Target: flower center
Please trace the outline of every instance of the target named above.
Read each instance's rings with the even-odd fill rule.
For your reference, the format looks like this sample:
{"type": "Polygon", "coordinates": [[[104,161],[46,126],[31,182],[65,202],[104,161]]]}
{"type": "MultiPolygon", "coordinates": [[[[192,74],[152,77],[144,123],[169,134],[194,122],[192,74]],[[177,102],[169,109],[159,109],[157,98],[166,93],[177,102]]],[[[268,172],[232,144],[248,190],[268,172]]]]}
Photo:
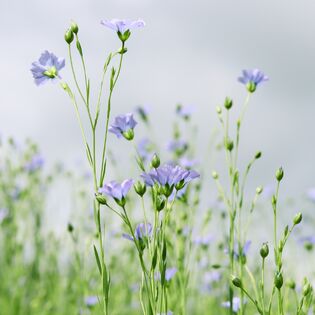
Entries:
{"type": "Polygon", "coordinates": [[[45,71],[44,72],[43,74],[48,77],[50,78],[54,78],[57,77],[58,73],[57,70],[55,66],[53,66],[49,68],[45,71]]]}

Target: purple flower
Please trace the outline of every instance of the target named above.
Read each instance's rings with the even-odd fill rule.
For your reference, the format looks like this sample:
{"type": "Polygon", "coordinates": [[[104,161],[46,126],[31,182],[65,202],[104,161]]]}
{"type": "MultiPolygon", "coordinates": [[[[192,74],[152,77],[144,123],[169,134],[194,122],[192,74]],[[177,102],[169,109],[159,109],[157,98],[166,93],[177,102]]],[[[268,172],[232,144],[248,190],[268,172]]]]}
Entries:
{"type": "Polygon", "coordinates": [[[173,315],[173,312],[171,311],[167,311],[167,313],[159,313],[156,315],[173,315]]]}
{"type": "Polygon", "coordinates": [[[173,140],[171,140],[167,145],[167,149],[172,152],[174,152],[180,154],[184,153],[187,150],[188,146],[187,142],[183,140],[177,139],[173,140]]]}
{"type": "Polygon", "coordinates": [[[38,61],[32,63],[32,67],[31,70],[36,85],[40,85],[45,83],[49,81],[53,82],[61,78],[59,74],[59,72],[65,65],[65,59],[56,57],[53,53],[51,53],[46,50],[46,51],[42,53],[38,61]]]}
{"type": "Polygon", "coordinates": [[[44,164],[44,159],[41,155],[37,154],[33,156],[32,159],[25,164],[24,169],[29,172],[35,172],[37,170],[41,169],[44,164]]]}
{"type": "MultiPolygon", "coordinates": [[[[139,243],[140,246],[143,251],[144,249],[147,241],[152,235],[152,226],[150,223],[144,224],[146,223],[139,223],[136,227],[134,233],[136,239],[139,243]]],[[[123,237],[131,241],[134,241],[134,237],[130,235],[125,233],[124,232],[123,237]]]]}
{"type": "Polygon", "coordinates": [[[195,107],[191,105],[181,106],[183,105],[178,105],[176,109],[176,113],[181,117],[187,120],[188,119],[189,119],[192,114],[195,110],[195,107]]]}
{"type": "Polygon", "coordinates": [[[115,181],[112,181],[106,184],[101,188],[99,188],[98,192],[102,194],[105,194],[115,199],[116,202],[123,202],[122,206],[123,205],[124,205],[126,195],[132,186],[134,181],[131,179],[126,179],[128,180],[124,180],[121,184],[115,181]]]}
{"type": "Polygon", "coordinates": [[[215,237],[211,234],[210,234],[203,236],[199,236],[195,237],[194,242],[196,245],[207,246],[213,242],[214,238],[215,237]]]}
{"type": "Polygon", "coordinates": [[[137,124],[137,123],[134,119],[132,113],[128,113],[125,115],[120,115],[116,117],[115,116],[114,123],[109,127],[108,131],[114,134],[119,138],[123,137],[128,140],[132,140],[134,137],[134,132],[133,130],[137,124]]]}
{"type": "Polygon", "coordinates": [[[130,30],[136,28],[140,28],[145,26],[145,22],[144,21],[140,19],[132,21],[133,20],[125,20],[113,19],[111,20],[103,20],[102,19],[101,24],[117,32],[119,37],[123,42],[127,40],[129,38],[130,34],[130,30]]]}
{"type": "Polygon", "coordinates": [[[250,70],[243,70],[242,75],[242,76],[238,78],[238,81],[242,83],[247,86],[248,91],[252,93],[253,92],[255,91],[257,86],[262,83],[269,80],[269,79],[263,72],[258,69],[254,69],[250,70]]]}
{"type": "Polygon", "coordinates": [[[99,301],[99,300],[97,296],[89,296],[85,298],[85,302],[86,306],[91,307],[92,307],[100,302],[99,301]]]}
{"type": "Polygon", "coordinates": [[[312,250],[315,244],[315,236],[306,236],[308,237],[303,237],[299,239],[299,242],[306,248],[304,249],[311,250],[312,250]]]}
{"type": "MultiPolygon", "coordinates": [[[[173,268],[167,268],[165,271],[165,280],[168,282],[174,277],[177,272],[177,268],[175,267],[171,267],[173,268]]],[[[155,279],[158,280],[162,279],[161,278],[161,276],[160,272],[157,272],[155,275],[155,279]]]]}
{"type": "Polygon", "coordinates": [[[148,123],[148,121],[149,111],[148,106],[137,106],[136,109],[137,114],[139,115],[142,120],[146,123],[148,123]]]}
{"type": "MultiPolygon", "coordinates": [[[[238,297],[234,297],[232,301],[232,306],[233,312],[237,313],[240,308],[240,299],[238,297]]],[[[226,302],[221,303],[222,307],[226,308],[230,308],[230,301],[226,301],[226,302]]]]}
{"type": "Polygon", "coordinates": [[[195,171],[191,170],[187,170],[178,165],[165,164],[155,169],[151,169],[148,173],[143,173],[141,176],[145,182],[148,186],[152,186],[156,183],[163,187],[168,187],[170,192],[168,196],[172,193],[172,190],[175,186],[176,190],[181,190],[188,183],[192,180],[201,176],[195,171]]]}
{"type": "Polygon", "coordinates": [[[189,159],[186,157],[182,157],[179,161],[182,166],[188,169],[189,169],[193,168],[197,163],[198,165],[198,161],[194,159],[189,159]]]}

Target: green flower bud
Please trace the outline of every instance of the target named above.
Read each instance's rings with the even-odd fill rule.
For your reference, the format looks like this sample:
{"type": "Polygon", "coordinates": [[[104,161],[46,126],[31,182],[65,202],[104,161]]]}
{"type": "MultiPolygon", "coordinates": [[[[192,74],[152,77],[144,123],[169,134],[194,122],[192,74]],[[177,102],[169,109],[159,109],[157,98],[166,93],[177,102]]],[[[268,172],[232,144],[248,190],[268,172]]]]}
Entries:
{"type": "Polygon", "coordinates": [[[302,213],[298,213],[298,215],[297,213],[293,220],[294,225],[299,225],[297,224],[301,223],[302,219],[302,213]]]}
{"type": "Polygon", "coordinates": [[[277,289],[280,290],[283,285],[283,277],[281,272],[276,272],[274,280],[274,284],[277,289]]]}
{"type": "Polygon", "coordinates": [[[303,290],[302,291],[304,296],[306,296],[310,294],[312,290],[312,287],[310,283],[306,280],[306,282],[303,287],[303,290]]]}
{"type": "Polygon", "coordinates": [[[160,159],[157,154],[154,154],[151,161],[151,166],[154,168],[158,168],[160,165],[160,159]]]}
{"type": "Polygon", "coordinates": [[[259,195],[263,192],[263,188],[264,187],[260,186],[256,188],[256,194],[259,195]]]}
{"type": "Polygon", "coordinates": [[[284,172],[281,166],[276,172],[276,178],[278,182],[279,180],[279,183],[282,179],[284,175],[284,172]]]}
{"type": "Polygon", "coordinates": [[[213,179],[215,179],[215,180],[219,178],[219,176],[217,172],[215,171],[213,171],[212,174],[213,179]]]}
{"type": "Polygon", "coordinates": [[[66,42],[70,45],[72,42],[74,38],[74,35],[72,30],[70,29],[68,29],[65,34],[64,37],[66,42]]]}
{"type": "Polygon", "coordinates": [[[227,110],[231,109],[231,108],[233,104],[232,98],[231,100],[229,97],[226,97],[224,104],[224,105],[227,110]]]}
{"type": "Polygon", "coordinates": [[[79,30],[78,25],[74,22],[72,22],[70,27],[71,31],[75,34],[77,34],[79,30]]]}
{"type": "Polygon", "coordinates": [[[74,228],[72,224],[70,223],[68,223],[67,228],[68,232],[71,233],[74,231],[74,228]]]}
{"type": "Polygon", "coordinates": [[[98,202],[103,205],[106,205],[107,204],[107,200],[105,196],[102,194],[99,193],[95,194],[95,197],[98,202]]]}
{"type": "Polygon", "coordinates": [[[304,245],[304,248],[308,251],[312,251],[314,246],[313,243],[308,241],[308,243],[307,241],[304,245]]]}
{"type": "Polygon", "coordinates": [[[296,286],[296,284],[294,280],[293,279],[289,279],[287,283],[287,285],[290,289],[295,290],[296,286]]]}
{"type": "Polygon", "coordinates": [[[143,197],[144,193],[145,195],[146,190],[146,186],[143,182],[139,181],[138,180],[134,186],[134,188],[136,192],[139,196],[143,197]]]}
{"type": "Polygon", "coordinates": [[[164,209],[166,203],[164,198],[160,196],[157,196],[155,202],[155,206],[157,211],[159,211],[163,210],[163,207],[164,209]]]}
{"type": "Polygon", "coordinates": [[[242,288],[242,283],[240,279],[234,276],[232,276],[231,280],[233,284],[235,287],[242,288]]]}
{"type": "Polygon", "coordinates": [[[260,250],[260,254],[263,259],[264,259],[268,256],[269,252],[269,248],[267,243],[264,243],[261,248],[260,250]]]}
{"type": "Polygon", "coordinates": [[[255,92],[256,88],[256,83],[251,81],[249,82],[248,82],[246,86],[247,90],[251,93],[255,92]]]}
{"type": "Polygon", "coordinates": [[[222,111],[221,107],[219,106],[217,106],[216,109],[217,114],[221,115],[222,111]]]}
{"type": "Polygon", "coordinates": [[[261,151],[258,151],[255,156],[255,159],[259,159],[262,155],[261,151]]]}
{"type": "Polygon", "coordinates": [[[234,147],[234,144],[232,140],[227,139],[225,143],[225,146],[228,151],[232,151],[234,147]]]}
{"type": "Polygon", "coordinates": [[[133,140],[134,136],[134,130],[132,129],[130,129],[122,133],[123,137],[127,140],[129,141],[133,140]]]}

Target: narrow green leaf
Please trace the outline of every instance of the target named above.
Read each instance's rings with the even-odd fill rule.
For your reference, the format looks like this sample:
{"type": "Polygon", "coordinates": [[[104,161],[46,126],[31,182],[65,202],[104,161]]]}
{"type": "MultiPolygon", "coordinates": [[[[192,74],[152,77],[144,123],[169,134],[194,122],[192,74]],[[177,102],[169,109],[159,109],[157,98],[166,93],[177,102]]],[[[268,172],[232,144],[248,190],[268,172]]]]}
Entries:
{"type": "Polygon", "coordinates": [[[101,264],[100,261],[97,249],[96,249],[95,245],[93,245],[94,251],[95,256],[97,264],[100,274],[102,274],[101,264]]]}

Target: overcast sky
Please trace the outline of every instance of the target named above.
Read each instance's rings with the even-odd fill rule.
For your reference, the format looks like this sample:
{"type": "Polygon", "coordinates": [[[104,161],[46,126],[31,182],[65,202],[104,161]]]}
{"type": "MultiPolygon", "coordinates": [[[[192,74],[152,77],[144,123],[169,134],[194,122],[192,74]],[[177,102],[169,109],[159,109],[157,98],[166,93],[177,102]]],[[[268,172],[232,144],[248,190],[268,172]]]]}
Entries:
{"type": "MultiPolygon", "coordinates": [[[[153,119],[162,142],[166,140],[170,132],[173,117],[170,108],[178,102],[196,105],[195,120],[200,128],[201,135],[196,142],[201,146],[203,140],[218,124],[214,109],[227,95],[235,99],[235,111],[239,110],[246,91],[236,80],[242,69],[258,67],[270,77],[270,81],[259,88],[252,100],[243,130],[242,158],[248,158],[259,149],[263,151],[263,159],[255,171],[262,184],[273,180],[274,170],[281,165],[285,168],[287,192],[299,195],[311,186],[315,186],[315,150],[314,146],[315,90],[315,0],[196,0],[192,1],[182,0],[66,0],[45,1],[41,0],[0,0],[0,36],[1,40],[0,61],[1,76],[0,99],[0,135],[14,137],[19,140],[30,137],[39,144],[49,164],[62,159],[69,164],[81,157],[85,159],[78,126],[70,102],[58,85],[46,85],[39,88],[34,85],[29,69],[32,61],[36,60],[45,48],[60,56],[67,57],[67,47],[63,39],[63,34],[72,19],[79,23],[81,40],[85,53],[94,96],[97,87],[102,65],[107,54],[120,46],[114,33],[100,25],[100,20],[106,18],[143,18],[147,24],[145,28],[134,31],[127,45],[129,49],[113,101],[113,114],[131,112],[137,104],[151,104],[153,119]]],[[[70,81],[69,68],[62,72],[63,79],[70,81]]]]}

